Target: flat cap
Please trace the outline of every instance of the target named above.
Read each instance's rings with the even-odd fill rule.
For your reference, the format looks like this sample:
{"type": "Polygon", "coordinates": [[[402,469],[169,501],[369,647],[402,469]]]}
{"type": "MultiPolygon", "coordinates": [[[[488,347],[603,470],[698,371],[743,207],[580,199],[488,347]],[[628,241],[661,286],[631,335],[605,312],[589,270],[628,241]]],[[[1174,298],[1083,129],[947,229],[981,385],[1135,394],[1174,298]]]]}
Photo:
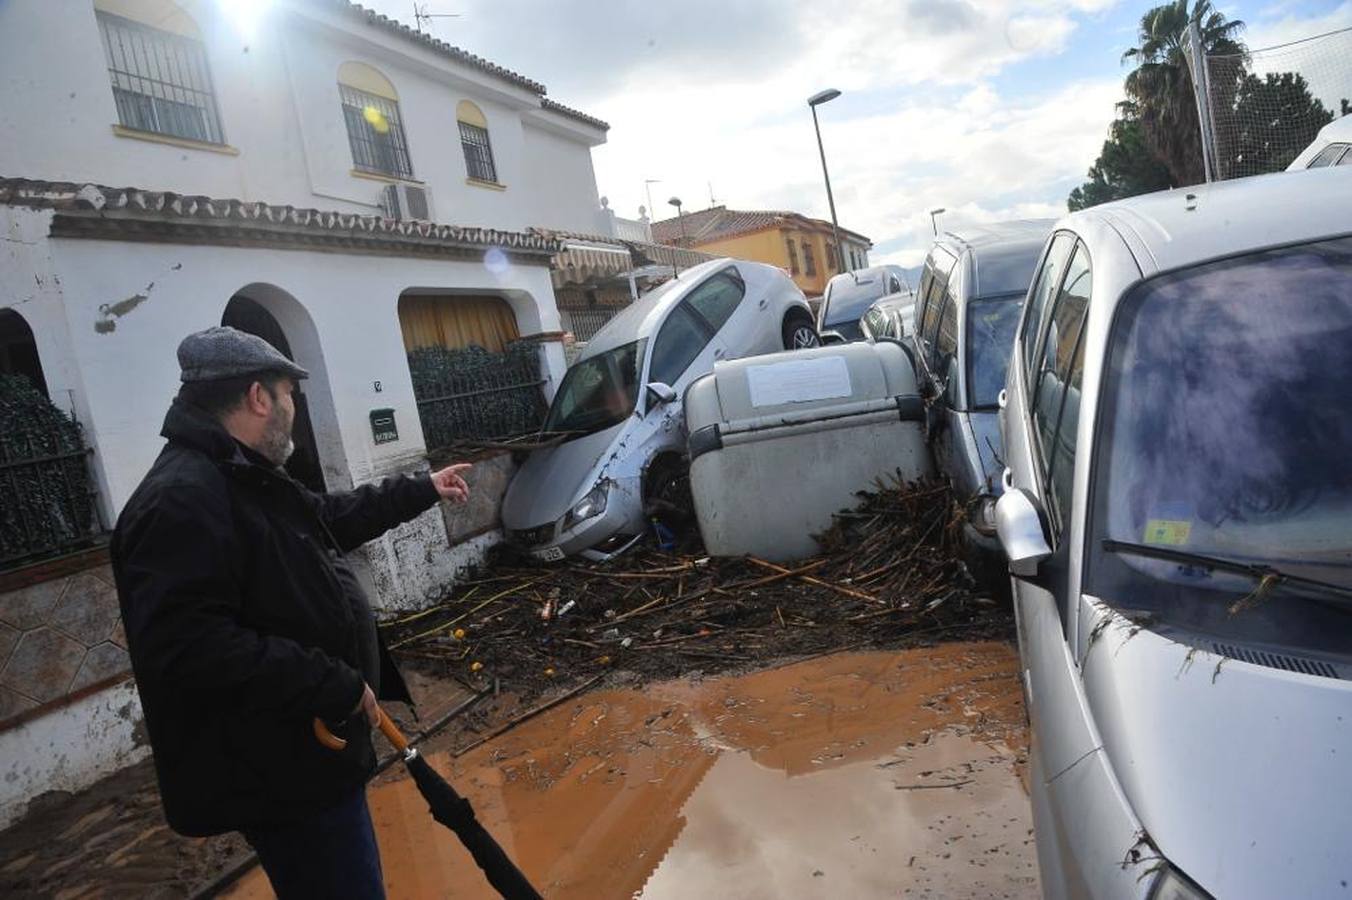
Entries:
{"type": "Polygon", "coordinates": [[[217,326],[188,335],[179,345],[177,355],[181,370],[181,381],[185,383],[219,380],[271,372],[289,376],[295,379],[309,378],[309,372],[291,361],[261,337],[227,326],[217,326]]]}

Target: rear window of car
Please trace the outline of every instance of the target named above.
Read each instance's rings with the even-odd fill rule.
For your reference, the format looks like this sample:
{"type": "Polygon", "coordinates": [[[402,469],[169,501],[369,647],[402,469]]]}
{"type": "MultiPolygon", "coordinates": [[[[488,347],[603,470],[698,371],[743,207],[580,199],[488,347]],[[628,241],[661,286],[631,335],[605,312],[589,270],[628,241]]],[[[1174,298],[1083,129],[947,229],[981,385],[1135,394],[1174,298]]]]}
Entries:
{"type": "Polygon", "coordinates": [[[973,293],[977,296],[990,296],[1014,293],[1026,293],[1035,271],[1043,246],[1038,244],[1016,249],[991,249],[979,251],[976,256],[976,270],[977,282],[973,293]]]}
{"type": "Polygon", "coordinates": [[[828,298],[823,316],[823,323],[828,328],[843,322],[857,321],[872,303],[887,293],[885,280],[879,276],[860,275],[853,278],[843,278],[833,284],[828,298]]]}
{"type": "Polygon", "coordinates": [[[1349,145],[1345,143],[1334,143],[1326,147],[1309,162],[1308,168],[1326,167],[1341,164],[1340,160],[1348,149],[1349,145]]]}

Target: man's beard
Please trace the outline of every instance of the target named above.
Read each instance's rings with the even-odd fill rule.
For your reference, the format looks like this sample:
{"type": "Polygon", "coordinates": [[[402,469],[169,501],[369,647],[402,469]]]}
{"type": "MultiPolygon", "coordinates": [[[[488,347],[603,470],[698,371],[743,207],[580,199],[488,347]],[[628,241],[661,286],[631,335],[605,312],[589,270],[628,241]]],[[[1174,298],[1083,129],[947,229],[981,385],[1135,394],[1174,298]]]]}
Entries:
{"type": "Polygon", "coordinates": [[[278,468],[283,467],[294,452],[295,446],[291,434],[291,423],[285,420],[285,413],[280,406],[275,406],[264,433],[258,451],[278,468]]]}

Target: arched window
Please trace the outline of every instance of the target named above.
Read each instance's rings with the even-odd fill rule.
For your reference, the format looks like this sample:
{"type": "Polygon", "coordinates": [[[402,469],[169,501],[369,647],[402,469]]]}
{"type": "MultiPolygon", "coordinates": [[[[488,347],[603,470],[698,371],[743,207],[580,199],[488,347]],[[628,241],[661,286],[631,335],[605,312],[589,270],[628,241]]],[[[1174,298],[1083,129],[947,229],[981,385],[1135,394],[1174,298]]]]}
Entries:
{"type": "Polygon", "coordinates": [[[32,331],[23,317],[13,310],[3,308],[0,312],[0,373],[25,376],[34,387],[45,395],[48,391],[32,331]]]}
{"type": "Polygon", "coordinates": [[[193,20],[175,4],[166,0],[96,0],[95,8],[120,124],[125,128],[217,144],[224,143],[222,125],[201,34],[193,20]]]}
{"type": "Polygon", "coordinates": [[[339,70],[339,92],[354,165],[357,170],[406,179],[412,178],[413,172],[399,108],[398,98],[393,85],[384,75],[370,66],[356,62],[344,62],[339,70]]]}
{"type": "Polygon", "coordinates": [[[497,175],[491,147],[487,120],[482,111],[477,105],[467,100],[461,100],[457,106],[457,118],[468,177],[475,180],[497,184],[497,175]]]}

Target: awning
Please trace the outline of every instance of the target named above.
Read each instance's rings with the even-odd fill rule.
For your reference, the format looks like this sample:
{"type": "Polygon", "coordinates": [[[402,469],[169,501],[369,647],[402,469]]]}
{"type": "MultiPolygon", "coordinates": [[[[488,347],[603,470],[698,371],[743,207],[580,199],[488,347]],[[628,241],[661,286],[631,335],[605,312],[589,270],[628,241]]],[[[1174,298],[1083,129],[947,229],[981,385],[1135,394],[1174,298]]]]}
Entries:
{"type": "Polygon", "coordinates": [[[628,247],[566,242],[563,250],[554,257],[551,276],[555,289],[569,285],[594,284],[618,278],[626,278],[635,265],[628,247]]]}

